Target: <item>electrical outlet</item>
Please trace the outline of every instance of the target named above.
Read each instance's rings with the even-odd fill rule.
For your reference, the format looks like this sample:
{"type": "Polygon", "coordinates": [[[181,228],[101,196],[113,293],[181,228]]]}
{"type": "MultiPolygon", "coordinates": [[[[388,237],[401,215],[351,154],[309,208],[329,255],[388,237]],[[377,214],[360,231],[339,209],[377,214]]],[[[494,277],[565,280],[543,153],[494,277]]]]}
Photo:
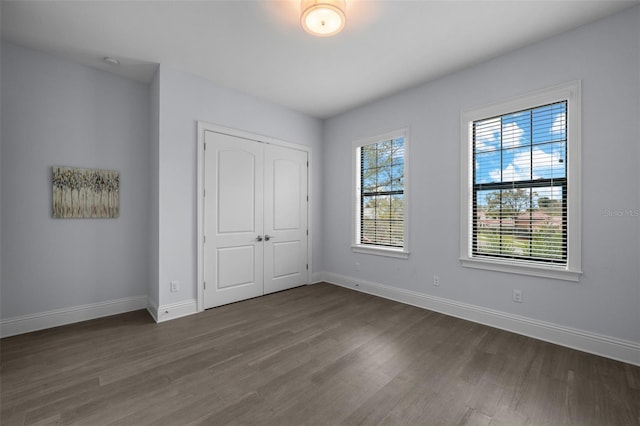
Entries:
{"type": "Polygon", "coordinates": [[[440,280],[439,276],[435,275],[433,277],[433,285],[436,286],[440,286],[440,280]]]}
{"type": "Polygon", "coordinates": [[[522,291],[518,289],[514,289],[512,294],[513,302],[520,303],[524,302],[523,301],[522,296],[522,291]]]}
{"type": "Polygon", "coordinates": [[[178,292],[180,288],[179,281],[171,281],[170,286],[170,290],[173,294],[174,293],[178,292]]]}
{"type": "Polygon", "coordinates": [[[360,271],[361,269],[360,263],[358,262],[356,262],[355,265],[355,269],[356,271],[360,271]]]}

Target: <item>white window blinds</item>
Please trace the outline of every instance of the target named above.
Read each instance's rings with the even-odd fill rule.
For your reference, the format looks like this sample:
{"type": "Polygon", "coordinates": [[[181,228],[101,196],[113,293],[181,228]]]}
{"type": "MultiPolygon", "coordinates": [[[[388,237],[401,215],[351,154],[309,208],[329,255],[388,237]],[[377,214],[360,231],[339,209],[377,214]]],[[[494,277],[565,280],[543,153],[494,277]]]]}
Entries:
{"type": "Polygon", "coordinates": [[[360,181],[361,185],[360,194],[360,224],[359,244],[398,248],[404,247],[404,236],[405,232],[404,213],[405,206],[404,191],[405,174],[404,159],[404,138],[400,137],[372,144],[365,145],[360,148],[360,181]]]}
{"type": "Polygon", "coordinates": [[[472,257],[501,258],[537,263],[567,264],[567,102],[563,101],[489,118],[473,121],[472,126],[473,159],[472,198],[472,257]]]}

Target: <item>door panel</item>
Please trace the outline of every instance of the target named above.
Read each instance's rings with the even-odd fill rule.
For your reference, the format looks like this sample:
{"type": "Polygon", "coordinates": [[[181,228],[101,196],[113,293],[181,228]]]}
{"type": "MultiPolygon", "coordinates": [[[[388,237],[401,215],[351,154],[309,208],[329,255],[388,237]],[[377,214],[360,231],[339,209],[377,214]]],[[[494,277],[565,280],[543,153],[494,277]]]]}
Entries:
{"type": "Polygon", "coordinates": [[[217,166],[218,170],[217,176],[219,180],[217,185],[218,191],[217,203],[218,215],[218,226],[217,230],[218,234],[245,232],[255,232],[256,223],[255,212],[256,157],[252,153],[236,149],[232,150],[218,150],[217,166]]]}
{"type": "Polygon", "coordinates": [[[251,285],[255,280],[254,276],[255,252],[255,245],[249,245],[247,246],[241,246],[217,249],[217,289],[226,289],[232,287],[251,285]]]}
{"type": "Polygon", "coordinates": [[[300,263],[301,245],[301,241],[289,241],[287,242],[273,242],[273,258],[274,262],[273,267],[273,278],[281,278],[299,273],[300,263]]]}
{"type": "MultiPolygon", "coordinates": [[[[273,208],[273,230],[282,230],[299,229],[301,226],[301,197],[303,194],[299,185],[296,184],[300,179],[303,169],[303,165],[298,161],[287,159],[275,159],[273,163],[273,195],[274,199],[273,208]]],[[[306,155],[305,157],[304,171],[306,172],[306,155]]]]}
{"type": "Polygon", "coordinates": [[[264,170],[263,147],[255,142],[240,138],[207,131],[205,135],[205,171],[204,226],[206,241],[204,245],[204,307],[208,308],[263,295],[263,273],[264,243],[256,238],[263,235],[263,198],[264,194],[263,179],[264,170]]]}
{"type": "Polygon", "coordinates": [[[307,283],[307,163],[307,152],[271,145],[266,145],[265,150],[265,167],[264,232],[271,237],[264,245],[264,278],[264,290],[265,294],[290,288],[307,283]]]}

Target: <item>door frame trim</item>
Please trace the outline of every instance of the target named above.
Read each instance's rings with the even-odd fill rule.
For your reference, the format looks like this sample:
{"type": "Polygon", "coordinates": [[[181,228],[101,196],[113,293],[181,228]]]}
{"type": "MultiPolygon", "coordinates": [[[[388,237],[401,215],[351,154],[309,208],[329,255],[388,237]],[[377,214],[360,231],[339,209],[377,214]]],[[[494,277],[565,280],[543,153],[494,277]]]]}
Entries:
{"type": "Polygon", "coordinates": [[[307,262],[309,266],[306,275],[306,284],[311,283],[312,257],[312,206],[313,198],[310,194],[312,186],[312,150],[309,146],[288,142],[267,136],[222,126],[204,121],[197,121],[197,133],[196,142],[197,146],[196,181],[196,205],[197,216],[196,245],[197,255],[196,262],[197,312],[204,311],[204,182],[204,172],[205,160],[204,149],[205,133],[208,131],[268,144],[299,150],[307,153],[307,160],[309,164],[307,170],[307,193],[309,198],[307,208],[307,225],[309,232],[307,240],[307,262]]]}

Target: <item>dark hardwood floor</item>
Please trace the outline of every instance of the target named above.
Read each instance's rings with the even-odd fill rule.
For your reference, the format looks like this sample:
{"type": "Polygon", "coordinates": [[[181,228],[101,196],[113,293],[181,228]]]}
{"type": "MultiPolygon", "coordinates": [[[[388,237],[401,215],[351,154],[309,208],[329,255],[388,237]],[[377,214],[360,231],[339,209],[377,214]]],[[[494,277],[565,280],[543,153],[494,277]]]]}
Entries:
{"type": "Polygon", "coordinates": [[[640,425],[640,368],[447,316],[327,284],[317,284],[221,307],[178,320],[155,324],[144,310],[4,339],[1,344],[1,422],[3,426],[30,424],[136,425],[239,424],[274,425],[404,425],[640,425]]]}

